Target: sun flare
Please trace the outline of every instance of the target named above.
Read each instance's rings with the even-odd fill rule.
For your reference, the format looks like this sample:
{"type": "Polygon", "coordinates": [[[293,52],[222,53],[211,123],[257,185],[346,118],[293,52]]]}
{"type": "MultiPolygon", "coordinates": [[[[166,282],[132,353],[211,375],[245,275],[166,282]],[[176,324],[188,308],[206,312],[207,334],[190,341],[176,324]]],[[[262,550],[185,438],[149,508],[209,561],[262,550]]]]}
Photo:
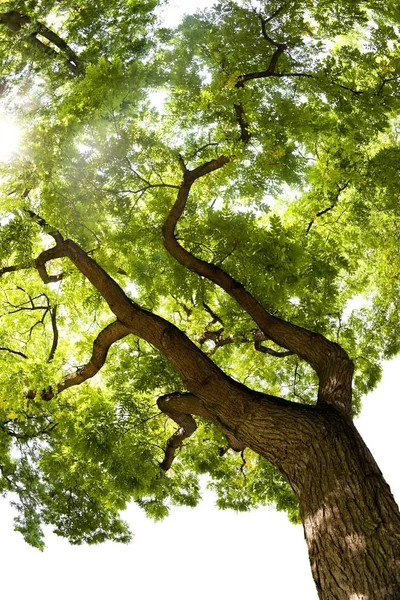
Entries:
{"type": "Polygon", "coordinates": [[[17,151],[19,145],[20,139],[20,131],[18,127],[15,122],[5,116],[0,115],[0,162],[8,162],[11,158],[13,154],[17,151]]]}

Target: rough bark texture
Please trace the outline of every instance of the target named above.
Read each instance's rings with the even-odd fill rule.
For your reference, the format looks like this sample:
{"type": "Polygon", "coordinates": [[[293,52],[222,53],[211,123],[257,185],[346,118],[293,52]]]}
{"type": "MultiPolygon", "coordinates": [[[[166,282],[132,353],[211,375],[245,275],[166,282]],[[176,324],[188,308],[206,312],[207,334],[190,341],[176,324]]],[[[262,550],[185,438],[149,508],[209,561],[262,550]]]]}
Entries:
{"type": "Polygon", "coordinates": [[[293,483],[300,505],[313,575],[321,600],[394,600],[400,598],[400,515],[390,490],[373,458],[352,422],[346,420],[333,410],[327,410],[321,415],[320,426],[309,441],[309,452],[301,480],[293,483]]]}

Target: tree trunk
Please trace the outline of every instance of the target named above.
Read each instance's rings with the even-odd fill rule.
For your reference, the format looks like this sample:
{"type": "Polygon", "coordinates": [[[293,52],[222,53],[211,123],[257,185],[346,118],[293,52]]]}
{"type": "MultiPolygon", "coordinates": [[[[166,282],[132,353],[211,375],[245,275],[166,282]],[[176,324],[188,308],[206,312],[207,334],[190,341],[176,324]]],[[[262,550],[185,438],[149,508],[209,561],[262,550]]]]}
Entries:
{"type": "Polygon", "coordinates": [[[238,442],[268,459],[286,475],[299,501],[313,575],[321,600],[400,600],[400,514],[389,488],[373,458],[354,426],[350,416],[352,363],[343,349],[324,338],[266,313],[244,289],[234,285],[228,275],[220,270],[217,274],[232,287],[244,307],[264,323],[263,331],[269,338],[308,361],[317,373],[320,381],[317,406],[303,405],[254,391],[228,376],[181,331],[163,318],[144,309],[131,300],[110,276],[72,240],[63,240],[58,232],[52,233],[57,245],[42,252],[36,260],[36,268],[45,283],[52,280],[46,269],[47,261],[67,256],[101,294],[118,320],[104,330],[86,377],[100,368],[110,343],[129,332],[145,340],[159,350],[175,369],[190,393],[169,394],[167,411],[182,428],[169,446],[172,453],[162,466],[167,469],[178,444],[194,430],[193,422],[184,415],[207,415],[225,432],[238,442]]]}
{"type": "Polygon", "coordinates": [[[306,468],[291,483],[298,497],[314,580],[321,600],[400,600],[400,515],[397,505],[383,476],[372,456],[352,422],[342,417],[334,410],[326,407],[321,409],[318,430],[310,439],[309,452],[306,468]]]}

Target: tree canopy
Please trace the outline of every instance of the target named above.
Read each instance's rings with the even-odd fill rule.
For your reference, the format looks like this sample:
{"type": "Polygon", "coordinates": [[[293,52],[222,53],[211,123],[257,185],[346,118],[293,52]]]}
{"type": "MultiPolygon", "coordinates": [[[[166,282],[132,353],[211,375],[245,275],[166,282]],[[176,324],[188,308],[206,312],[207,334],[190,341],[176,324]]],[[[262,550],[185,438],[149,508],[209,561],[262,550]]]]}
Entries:
{"type": "Polygon", "coordinates": [[[235,389],[297,403],[306,412],[329,397],[339,372],[327,374],[324,356],[332,357],[351,379],[350,359],[354,364],[352,399],[339,388],[333,402],[347,414],[359,413],[362,396],[378,384],[382,361],[400,352],[399,301],[399,128],[400,8],[397,2],[374,0],[264,2],[219,0],[213,8],[185,17],[176,29],[164,28],[156,1],[42,2],[2,2],[0,20],[1,101],[18,122],[24,135],[18,155],[0,167],[1,204],[0,251],[0,362],[0,485],[19,509],[16,527],[30,544],[43,548],[42,523],[74,542],[128,541],[130,533],[118,514],[132,499],[155,519],[165,517],[171,504],[195,506],[200,496],[198,475],[207,473],[219,507],[243,510],[271,502],[299,522],[298,502],[280,467],[243,442],[231,425],[198,399],[191,383],[198,375],[205,389],[223,373],[233,398],[228,410],[235,414],[235,389]],[[139,315],[135,332],[127,326],[128,302],[139,315]],[[172,359],[167,344],[176,345],[172,359]]]}

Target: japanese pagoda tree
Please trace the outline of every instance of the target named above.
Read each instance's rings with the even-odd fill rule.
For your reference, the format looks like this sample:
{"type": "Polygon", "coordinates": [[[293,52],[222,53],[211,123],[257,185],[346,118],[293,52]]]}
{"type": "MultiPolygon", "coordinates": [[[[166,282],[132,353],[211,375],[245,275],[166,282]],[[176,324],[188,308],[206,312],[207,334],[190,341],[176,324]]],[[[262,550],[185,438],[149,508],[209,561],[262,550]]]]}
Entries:
{"type": "Polygon", "coordinates": [[[14,1],[1,3],[0,26],[2,104],[24,132],[17,157],[1,166],[0,486],[20,510],[15,525],[29,543],[42,548],[42,523],[74,542],[129,541],[129,530],[118,514],[133,500],[155,519],[167,515],[170,504],[194,506],[200,498],[198,475],[207,473],[219,507],[243,510],[270,502],[303,524],[314,578],[321,600],[394,600],[400,597],[400,513],[382,474],[353,424],[362,396],[379,382],[381,361],[400,352],[400,147],[399,142],[400,8],[396,0],[305,0],[254,2],[219,0],[212,9],[186,17],[176,30],[165,29],[155,0],[14,1]]]}

